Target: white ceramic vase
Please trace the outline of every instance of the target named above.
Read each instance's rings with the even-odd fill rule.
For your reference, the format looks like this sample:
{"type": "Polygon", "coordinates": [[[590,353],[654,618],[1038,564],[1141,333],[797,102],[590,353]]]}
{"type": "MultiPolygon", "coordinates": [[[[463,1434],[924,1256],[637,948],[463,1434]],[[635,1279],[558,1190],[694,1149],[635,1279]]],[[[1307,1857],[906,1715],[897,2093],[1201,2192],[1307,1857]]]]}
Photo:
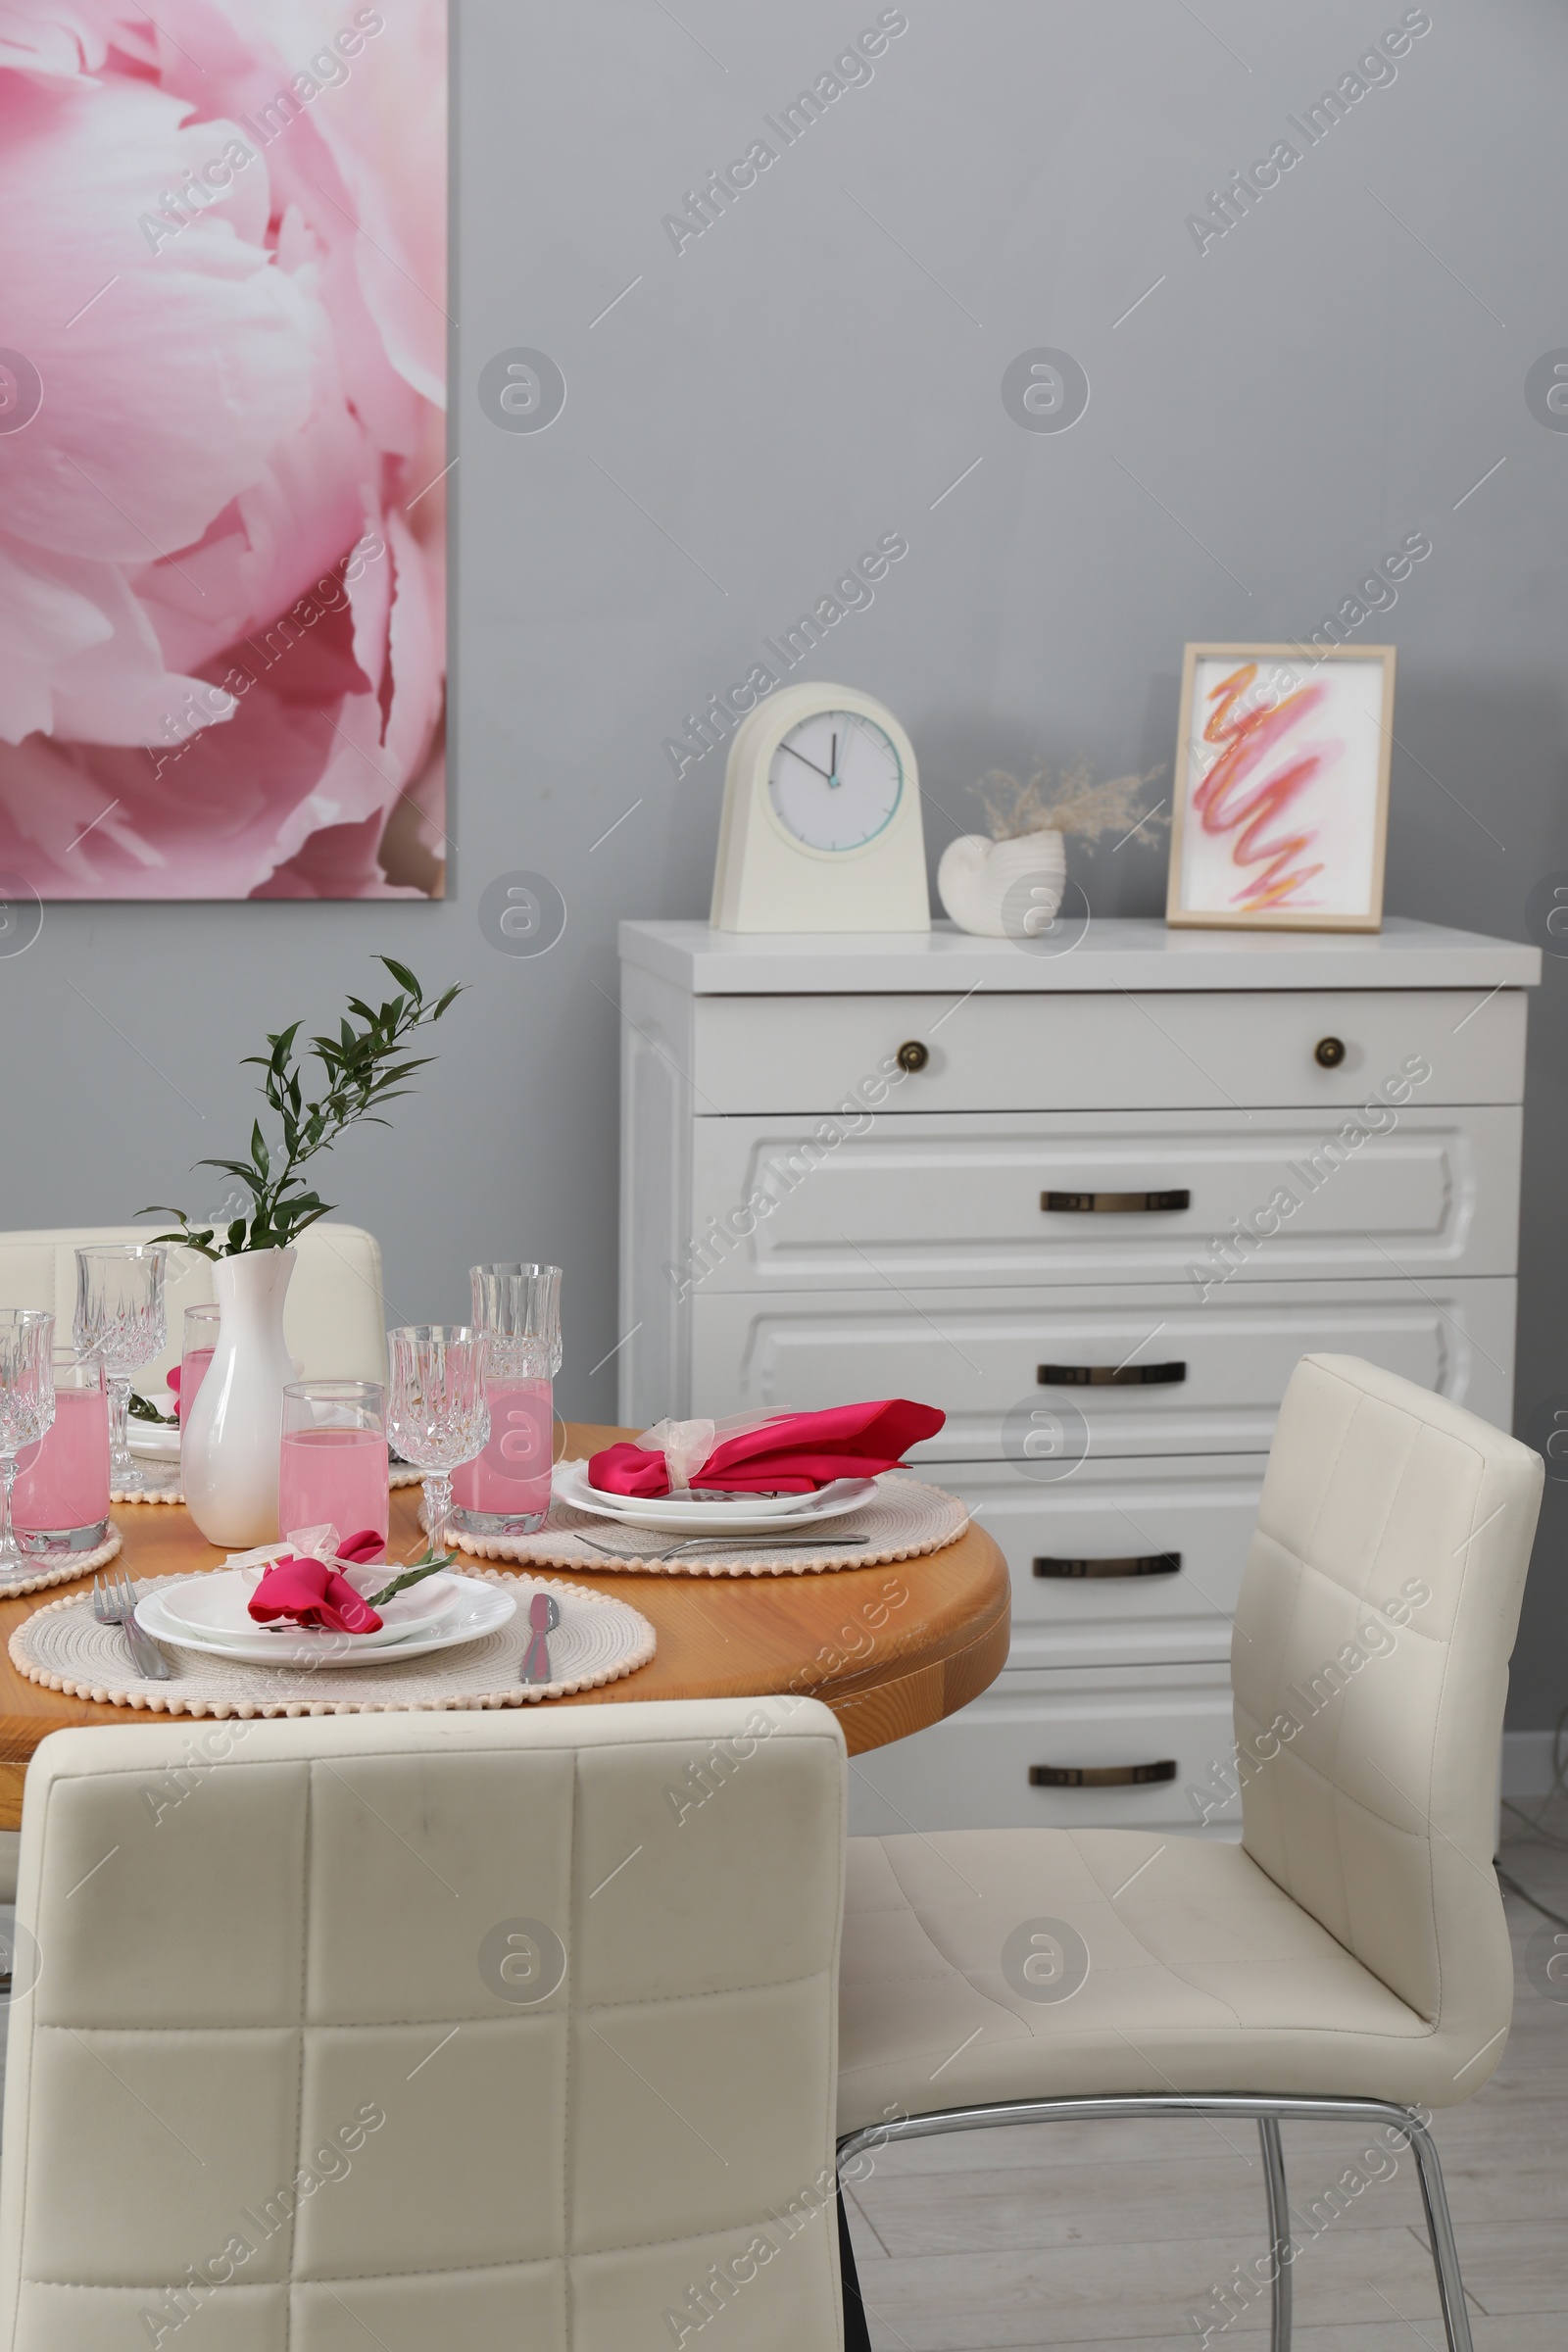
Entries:
{"type": "Polygon", "coordinates": [[[977,936],[1032,941],[1051,929],[1065,887],[1064,840],[1060,831],[1046,829],[999,842],[980,835],[960,836],[950,844],[938,864],[937,887],[944,908],[958,928],[977,936]]]}
{"type": "Polygon", "coordinates": [[[283,1307],[297,1253],[291,1249],[254,1250],[217,1261],[213,1282],[220,1314],[218,1344],[181,1435],[181,1485],[192,1517],[208,1542],[233,1549],[278,1540],[279,1455],[283,1388],[297,1376],[283,1339],[283,1307]]]}

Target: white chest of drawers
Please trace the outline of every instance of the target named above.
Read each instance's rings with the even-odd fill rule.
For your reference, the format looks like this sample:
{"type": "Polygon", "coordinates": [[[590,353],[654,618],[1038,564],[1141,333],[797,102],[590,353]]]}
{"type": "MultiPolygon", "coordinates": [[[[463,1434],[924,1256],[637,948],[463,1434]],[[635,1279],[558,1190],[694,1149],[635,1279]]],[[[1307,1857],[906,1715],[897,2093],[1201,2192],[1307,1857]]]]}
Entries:
{"type": "Polygon", "coordinates": [[[1014,1580],[1012,1653],[999,1684],[953,1721],[857,1761],[853,1806],[862,1830],[1072,1822],[1230,1830],[1229,1627],[1277,1405],[1296,1359],[1311,1349],[1358,1353],[1510,1424],[1526,1005],[1541,963],[1536,949],[1396,919],[1378,936],[1170,933],[1156,920],[1094,923],[1072,953],[1052,955],[938,929],[926,938],[738,938],[693,922],[622,924],[621,1420],[813,1407],[862,1396],[908,1395],[944,1407],[948,1425],[921,1456],[1003,1544],[1014,1580]]]}

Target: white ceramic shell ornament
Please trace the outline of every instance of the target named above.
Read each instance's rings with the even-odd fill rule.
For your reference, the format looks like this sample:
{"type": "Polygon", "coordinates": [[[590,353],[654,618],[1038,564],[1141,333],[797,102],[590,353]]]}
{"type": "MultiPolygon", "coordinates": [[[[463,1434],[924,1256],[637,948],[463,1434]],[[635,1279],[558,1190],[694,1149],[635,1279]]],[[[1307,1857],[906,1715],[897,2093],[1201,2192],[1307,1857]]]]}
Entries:
{"type": "Polygon", "coordinates": [[[960,929],[976,936],[1032,941],[1050,931],[1058,910],[1066,880],[1063,835],[1057,830],[1044,829],[998,842],[982,835],[959,835],[945,851],[938,866],[937,887],[944,909],[960,929]]]}

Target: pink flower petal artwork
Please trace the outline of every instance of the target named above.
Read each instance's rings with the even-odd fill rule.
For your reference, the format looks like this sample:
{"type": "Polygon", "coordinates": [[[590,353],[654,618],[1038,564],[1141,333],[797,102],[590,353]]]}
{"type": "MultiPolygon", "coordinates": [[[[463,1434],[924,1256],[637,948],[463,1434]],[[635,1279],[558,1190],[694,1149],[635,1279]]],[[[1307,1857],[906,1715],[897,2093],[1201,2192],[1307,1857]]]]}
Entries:
{"type": "Polygon", "coordinates": [[[445,861],[445,0],[399,0],[395,12],[345,0],[162,0],[155,20],[131,0],[0,0],[0,877],[46,900],[438,897],[445,861]]]}

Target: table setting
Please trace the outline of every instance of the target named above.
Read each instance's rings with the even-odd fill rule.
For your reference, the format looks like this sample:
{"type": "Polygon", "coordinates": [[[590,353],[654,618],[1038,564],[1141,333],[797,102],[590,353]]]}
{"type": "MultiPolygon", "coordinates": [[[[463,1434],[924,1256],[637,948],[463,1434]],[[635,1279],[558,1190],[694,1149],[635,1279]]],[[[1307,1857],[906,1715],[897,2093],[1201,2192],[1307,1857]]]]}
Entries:
{"type": "Polygon", "coordinates": [[[535,1703],[607,1687],[651,1662],[658,1642],[653,1625],[629,1605],[569,1582],[538,1580],[480,1568],[454,1578],[429,1606],[400,1619],[393,1606],[381,1624],[384,1640],[324,1623],[316,1629],[285,1619],[283,1633],[243,1632],[230,1570],[124,1582],[114,1594],[75,1592],[42,1603],[11,1636],[10,1659],[25,1679],[71,1697],[154,1713],[248,1718],[448,1708],[498,1708],[535,1703]]]}
{"type": "Polygon", "coordinates": [[[240,1716],[532,1704],[608,1687],[649,1667],[660,1641],[650,1617],[599,1580],[623,1573],[705,1578],[801,1577],[882,1565],[954,1546],[969,1523],[960,1503],[906,1472],[903,1456],[943,1427],[941,1410],[902,1398],[713,1420],[672,1420],[554,1463],[554,1380],[563,1360],[560,1267],[520,1258],[470,1267],[468,1322],[395,1326],[386,1333],[387,1379],[307,1379],[283,1343],[283,1305],[297,1261],[293,1239],[329,1210],[302,1174],[307,1161],[401,1090],[412,1034],[443,1016],[458,990],[428,1004],[412,971],[383,956],[400,992],[377,1009],[353,997],[339,1034],[311,1041],[327,1088],[306,1101],[291,1029],[269,1036],[261,1088],[280,1134],[270,1148],[256,1123],[248,1160],[210,1160],[249,1191],[247,1213],[209,1222],[172,1209],[177,1227],[143,1241],[78,1247],[72,1347],[57,1346],[54,1312],[36,1306],[0,1309],[0,1598],[70,1585],[11,1627],[8,1658],[23,1680],[72,1698],[139,1711],[240,1716]],[[121,1557],[125,1530],[176,1517],[224,1557],[148,1576],[121,1557]],[[178,1247],[211,1260],[216,1299],[184,1309],[178,1361],[151,1377],[168,1352],[168,1253],[178,1247]],[[393,1557],[395,1489],[422,1487],[414,1557],[393,1557]],[[546,1572],[577,1568],[592,1585],[546,1572]]]}
{"type": "Polygon", "coordinates": [[[727,1420],[662,1421],[633,1443],[619,1443],[585,1460],[564,1460],[555,1465],[549,1510],[539,1526],[481,1537],[449,1525],[446,1538],[476,1556],[527,1566],[592,1566],[636,1572],[716,1577],[806,1575],[883,1564],[940,1549],[963,1533],[969,1516],[957,1499],[900,1470],[902,1455],[944,1426],[941,1411],[904,1399],[885,1399],[806,1413],[746,1415],[727,1420]]]}
{"type": "MultiPolygon", "coordinates": [[[[529,1703],[602,1686],[636,1671],[657,1648],[655,1629],[631,1606],[588,1590],[471,1566],[433,1546],[405,1567],[387,1558],[394,1446],[406,1472],[423,1480],[430,1522],[440,1530],[451,1507],[452,1474],[481,1457],[491,1436],[490,1386],[511,1381],[506,1358],[494,1373],[488,1331],[469,1326],[403,1326],[387,1333],[391,1380],[283,1381],[270,1416],[273,1523],[289,1531],[275,1541],[230,1552],[221,1570],[142,1581],[106,1577],[44,1607],[13,1631],[9,1655],[24,1677],[70,1695],[164,1713],[269,1715],[441,1706],[489,1707],[529,1703]]],[[[13,1378],[0,1326],[0,1442],[11,1429],[39,1455],[52,1429],[45,1366],[53,1318],[35,1311],[18,1318],[13,1378]]],[[[559,1297],[560,1270],[516,1263],[473,1269],[472,1290],[515,1322],[518,1299],[559,1297]]],[[[133,1285],[144,1301],[141,1346],[158,1330],[161,1250],[126,1246],[118,1290],[133,1285]]],[[[100,1565],[98,1553],[27,1554],[18,1546],[22,1591],[100,1565]]],[[[107,1524],[114,1420],[104,1372],[96,1505],[107,1524]]],[[[254,1509],[261,1447],[250,1448],[243,1507],[254,1509]]],[[[552,1415],[547,1378],[541,1422],[547,1469],[552,1415]]],[[[191,1401],[188,1349],[173,1394],[191,1401]]],[[[219,1494],[215,1517],[232,1525],[230,1497],[219,1494]]],[[[516,1439],[516,1417],[509,1402],[502,1436],[516,1439]]]]}
{"type": "MultiPolygon", "coordinates": [[[[0,1321],[0,1590],[27,1592],[64,1580],[76,1587],[13,1629],[8,1653],[23,1678],[69,1696],[146,1712],[242,1716],[526,1704],[600,1688],[636,1673],[657,1651],[655,1627],[628,1600],[543,1573],[564,1568],[713,1578],[807,1575],[880,1565],[945,1548],[968,1526],[961,1504],[902,1469],[904,1452],[942,1428],[941,1411],[906,1399],[882,1399],[812,1412],[660,1423],[636,1438],[551,1465],[554,1375],[561,1361],[560,1269],[516,1260],[470,1268],[471,1324],[389,1330],[389,1380],[281,1381],[270,1414],[271,1540],[229,1550],[221,1568],[145,1579],[106,1572],[121,1541],[109,1513],[126,1423],[113,1389],[161,1346],[161,1247],[136,1245],[81,1250],[83,1296],[121,1300],[109,1346],[96,1310],[77,1319],[77,1352],[52,1349],[52,1315],[12,1309],[0,1321]],[[394,1460],[423,1487],[424,1552],[403,1567],[388,1557],[394,1460]],[[19,1482],[25,1525],[11,1527],[19,1482]]],[[[211,1310],[189,1310],[181,1364],[171,1371],[173,1424],[153,1423],[153,1456],[178,1473],[189,1409],[219,1353],[211,1310]]],[[[220,1495],[217,1528],[204,1528],[207,1498],[187,1507],[209,1536],[234,1523],[220,1495]]],[[[255,1514],[260,1446],[247,1459],[245,1509],[255,1514]]],[[[172,1482],[146,1476],[131,1493],[162,1501],[172,1482]]]]}

